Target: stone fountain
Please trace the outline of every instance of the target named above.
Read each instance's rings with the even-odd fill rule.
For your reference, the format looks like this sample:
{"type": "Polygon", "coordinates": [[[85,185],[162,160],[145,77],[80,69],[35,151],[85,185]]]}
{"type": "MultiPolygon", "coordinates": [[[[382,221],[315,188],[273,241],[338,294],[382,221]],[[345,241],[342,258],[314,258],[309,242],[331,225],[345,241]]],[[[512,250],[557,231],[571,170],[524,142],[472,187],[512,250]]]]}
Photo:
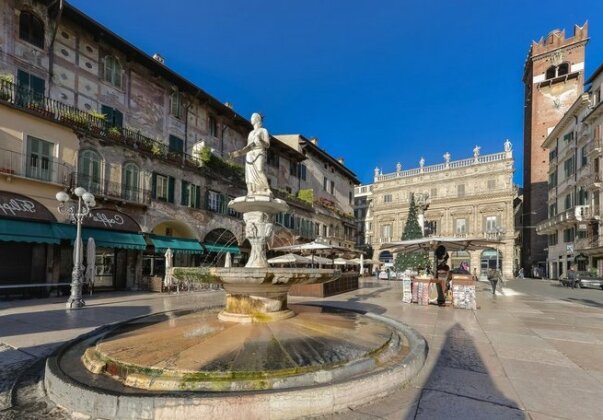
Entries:
{"type": "Polygon", "coordinates": [[[272,195],[263,169],[270,138],[258,113],[251,118],[254,128],[248,138],[248,145],[231,156],[245,155],[245,176],[248,195],[233,199],[228,206],[244,214],[245,234],[251,245],[250,257],[245,267],[187,268],[193,278],[222,284],[226,293],[225,308],[161,313],[110,326],[67,344],[47,362],[45,384],[49,397],[62,406],[89,416],[108,418],[134,417],[145,418],[221,417],[225,416],[285,418],[329,413],[366,403],[395,389],[408,380],[420,369],[425,359],[426,345],[421,337],[405,325],[377,315],[315,305],[288,305],[287,294],[292,285],[328,282],[340,276],[339,270],[306,268],[273,268],[268,266],[265,249],[273,231],[275,214],[287,210],[288,204],[272,195]]]}

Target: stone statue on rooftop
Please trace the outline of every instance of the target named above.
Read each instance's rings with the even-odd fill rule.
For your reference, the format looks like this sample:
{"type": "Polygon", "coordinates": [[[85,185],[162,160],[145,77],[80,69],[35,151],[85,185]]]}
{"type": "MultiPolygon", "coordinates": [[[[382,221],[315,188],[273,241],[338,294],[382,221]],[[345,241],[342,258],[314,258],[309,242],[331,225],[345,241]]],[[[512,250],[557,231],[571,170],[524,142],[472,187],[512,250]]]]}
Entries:
{"type": "Polygon", "coordinates": [[[399,173],[402,171],[402,166],[400,162],[399,161],[396,165],[396,172],[399,173]]]}
{"type": "Polygon", "coordinates": [[[473,153],[475,160],[477,160],[480,154],[481,147],[477,145],[476,145],[474,149],[473,148],[473,153]]]}
{"type": "Polygon", "coordinates": [[[444,159],[446,164],[448,164],[450,162],[451,158],[451,154],[448,152],[446,152],[443,156],[444,159]]]}
{"type": "Polygon", "coordinates": [[[247,195],[252,196],[256,195],[273,196],[265,172],[265,166],[267,150],[270,145],[270,140],[268,132],[262,125],[262,116],[258,113],[254,113],[251,117],[251,122],[254,128],[249,134],[247,145],[241,149],[230,153],[230,157],[234,158],[245,154],[245,179],[247,186],[247,195]]]}
{"type": "Polygon", "coordinates": [[[419,164],[420,168],[423,168],[425,164],[425,160],[424,157],[421,157],[419,161],[419,164]]]}
{"type": "Polygon", "coordinates": [[[507,152],[511,152],[512,150],[512,144],[509,139],[506,139],[504,143],[504,151],[507,152]]]}

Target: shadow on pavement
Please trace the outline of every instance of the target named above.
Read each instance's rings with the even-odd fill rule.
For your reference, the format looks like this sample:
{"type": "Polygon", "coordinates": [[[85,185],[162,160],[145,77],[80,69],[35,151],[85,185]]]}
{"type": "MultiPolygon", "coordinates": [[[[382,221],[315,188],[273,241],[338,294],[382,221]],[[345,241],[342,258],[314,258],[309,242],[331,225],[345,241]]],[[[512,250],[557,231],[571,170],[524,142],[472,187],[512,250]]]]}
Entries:
{"type": "Polygon", "coordinates": [[[138,306],[85,307],[76,311],[70,311],[63,309],[35,312],[16,313],[2,316],[2,321],[0,325],[0,341],[10,344],[9,337],[32,334],[52,334],[58,331],[85,328],[96,328],[107,324],[148,314],[152,307],[144,305],[138,306]]]}
{"type": "Polygon", "coordinates": [[[565,301],[584,305],[597,308],[603,308],[603,303],[592,300],[591,299],[579,298],[568,297],[561,300],[565,301]]]}
{"type": "Polygon", "coordinates": [[[320,300],[318,301],[309,301],[299,302],[299,304],[304,305],[326,306],[336,308],[358,312],[364,313],[369,312],[376,314],[382,314],[386,312],[386,308],[379,305],[367,303],[361,303],[357,301],[340,301],[320,300]]]}
{"type": "MultiPolygon", "coordinates": [[[[495,383],[497,379],[491,375],[480,354],[480,350],[471,337],[458,322],[448,330],[443,344],[424,383],[416,408],[407,415],[405,419],[453,419],[457,418],[472,419],[522,419],[527,418],[526,414],[520,409],[517,403],[504,395],[495,383]]],[[[486,352],[492,347],[487,343],[480,343],[481,350],[486,352]]],[[[498,380],[507,380],[504,376],[498,380]]],[[[438,351],[436,348],[429,351],[438,351]]],[[[427,376],[424,372],[421,376],[427,376]]]]}

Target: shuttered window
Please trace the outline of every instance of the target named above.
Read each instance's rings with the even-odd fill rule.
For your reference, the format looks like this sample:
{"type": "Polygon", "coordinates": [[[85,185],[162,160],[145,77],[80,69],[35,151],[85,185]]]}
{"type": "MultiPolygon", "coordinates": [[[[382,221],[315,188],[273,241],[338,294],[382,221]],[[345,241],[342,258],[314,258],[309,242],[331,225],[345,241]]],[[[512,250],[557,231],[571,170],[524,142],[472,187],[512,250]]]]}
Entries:
{"type": "Polygon", "coordinates": [[[101,105],[101,113],[105,115],[105,120],[108,127],[116,127],[120,128],[123,127],[123,113],[115,108],[105,105],[101,105]]]}

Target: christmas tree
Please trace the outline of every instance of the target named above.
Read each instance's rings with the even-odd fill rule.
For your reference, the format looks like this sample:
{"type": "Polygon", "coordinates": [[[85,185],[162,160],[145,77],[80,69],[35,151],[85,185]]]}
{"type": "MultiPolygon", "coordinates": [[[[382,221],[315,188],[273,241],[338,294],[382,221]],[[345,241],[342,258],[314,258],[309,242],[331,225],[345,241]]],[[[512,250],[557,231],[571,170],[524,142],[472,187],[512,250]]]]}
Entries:
{"type": "MultiPolygon", "coordinates": [[[[422,251],[418,251],[419,252],[405,253],[401,252],[397,254],[394,264],[396,271],[400,272],[408,269],[416,271],[429,267],[430,261],[428,254],[422,251]]],[[[405,225],[401,240],[406,240],[419,239],[423,237],[423,233],[417,217],[417,208],[414,197],[412,193],[410,204],[408,218],[405,225]]]]}

